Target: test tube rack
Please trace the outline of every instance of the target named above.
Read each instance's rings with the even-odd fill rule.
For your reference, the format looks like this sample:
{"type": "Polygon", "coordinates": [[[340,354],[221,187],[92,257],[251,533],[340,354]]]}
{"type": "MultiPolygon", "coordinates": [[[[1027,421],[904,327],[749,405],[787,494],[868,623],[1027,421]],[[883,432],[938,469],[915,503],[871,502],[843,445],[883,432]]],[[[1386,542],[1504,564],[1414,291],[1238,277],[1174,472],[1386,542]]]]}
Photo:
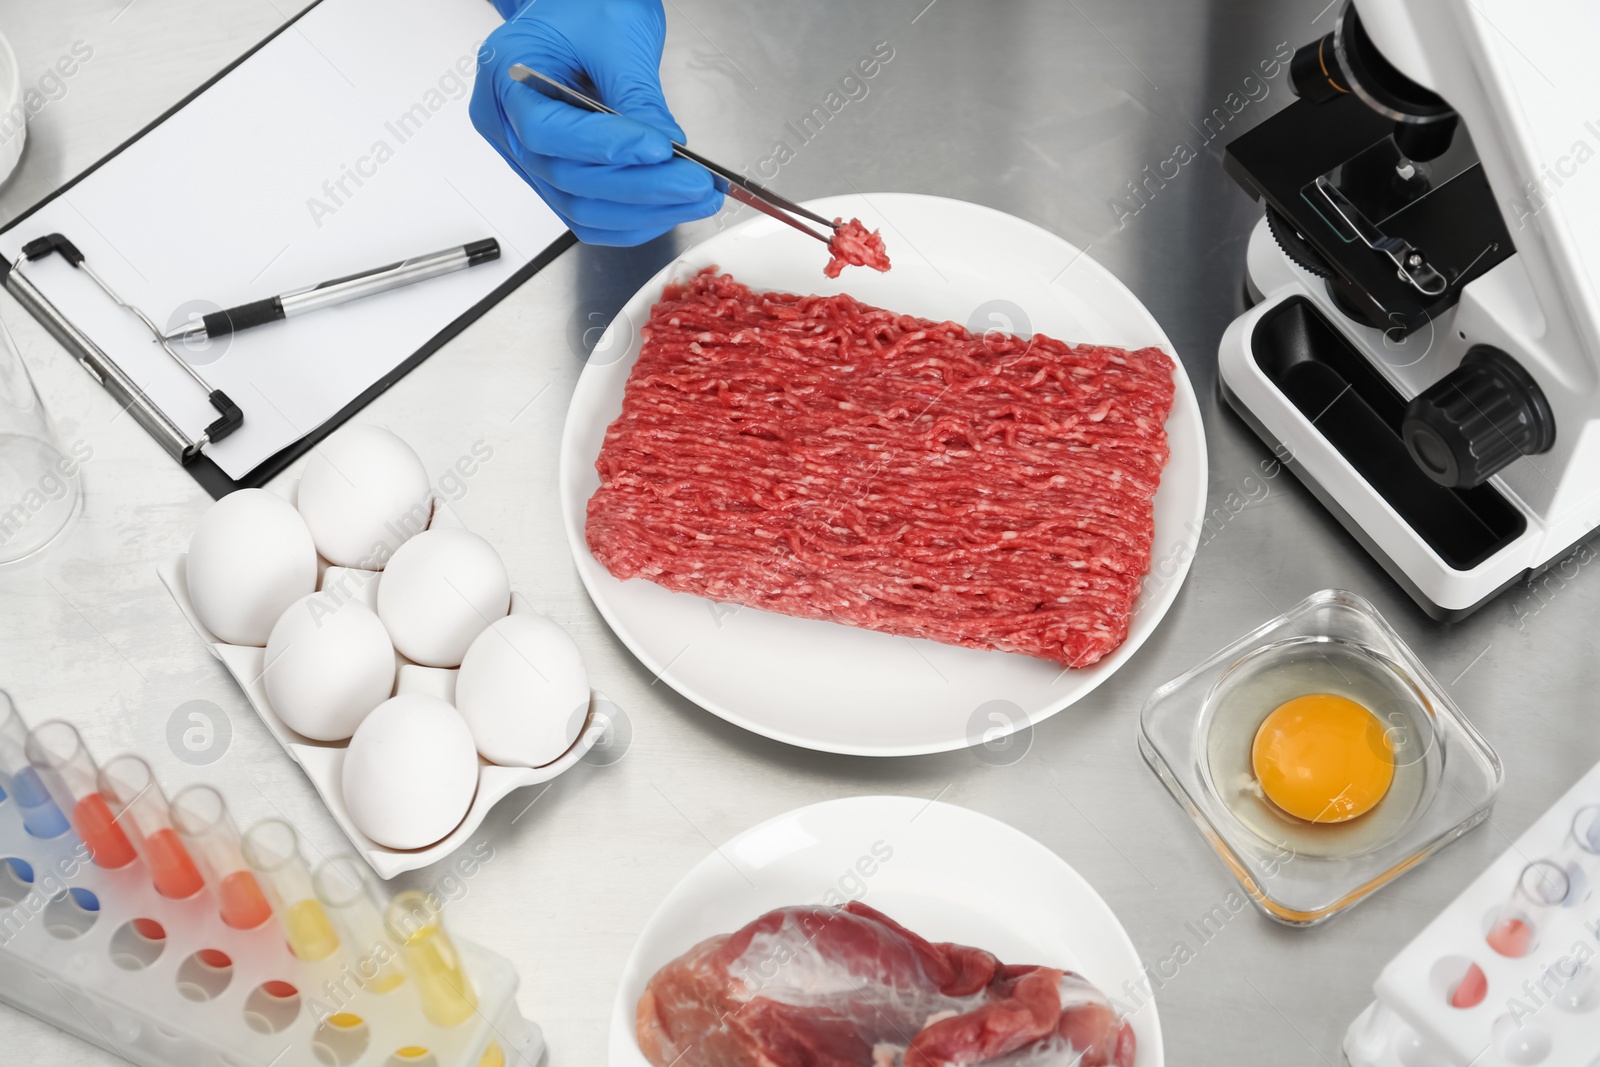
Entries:
{"type": "Polygon", "coordinates": [[[1351,1067],[1597,1067],[1600,1063],[1600,894],[1600,868],[1572,849],[1572,822],[1580,810],[1600,802],[1600,768],[1597,764],[1384,968],[1374,986],[1376,1000],[1351,1024],[1343,1044],[1351,1067]],[[1503,957],[1491,947],[1487,938],[1528,864],[1551,859],[1565,870],[1570,880],[1567,896],[1543,915],[1531,951],[1519,958],[1503,957]],[[1460,982],[1475,964],[1487,988],[1475,1005],[1459,1008],[1451,1005],[1460,982]]]}
{"type": "Polygon", "coordinates": [[[181,902],[159,896],[141,862],[111,872],[94,866],[78,837],[69,831],[49,841],[32,837],[24,828],[12,797],[0,802],[0,1000],[143,1067],[529,1067],[536,1067],[545,1048],[540,1028],[521,1017],[515,999],[519,976],[508,960],[457,938],[455,943],[478,996],[478,1012],[461,1025],[443,1029],[426,1020],[411,980],[380,994],[364,987],[363,976],[384,949],[374,945],[358,956],[341,952],[314,964],[293,956],[276,921],[243,933],[222,923],[207,891],[181,902]]]}

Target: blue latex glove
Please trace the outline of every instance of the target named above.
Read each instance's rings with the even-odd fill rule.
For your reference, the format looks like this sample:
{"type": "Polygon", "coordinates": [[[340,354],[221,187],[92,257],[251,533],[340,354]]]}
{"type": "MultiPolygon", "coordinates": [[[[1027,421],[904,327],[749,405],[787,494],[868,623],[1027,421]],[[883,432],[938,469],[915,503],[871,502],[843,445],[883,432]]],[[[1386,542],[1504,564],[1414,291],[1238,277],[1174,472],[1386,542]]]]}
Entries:
{"type": "MultiPolygon", "coordinates": [[[[585,243],[635,246],[660,235],[679,223],[716,214],[724,199],[703,167],[672,156],[671,141],[685,139],[664,102],[658,71],[666,34],[661,0],[524,0],[521,9],[485,41],[469,110],[476,128],[585,243]],[[587,112],[510,78],[509,67],[519,62],[575,87],[621,113],[615,116],[587,112]]],[[[500,11],[516,7],[516,0],[494,0],[500,11]]]]}

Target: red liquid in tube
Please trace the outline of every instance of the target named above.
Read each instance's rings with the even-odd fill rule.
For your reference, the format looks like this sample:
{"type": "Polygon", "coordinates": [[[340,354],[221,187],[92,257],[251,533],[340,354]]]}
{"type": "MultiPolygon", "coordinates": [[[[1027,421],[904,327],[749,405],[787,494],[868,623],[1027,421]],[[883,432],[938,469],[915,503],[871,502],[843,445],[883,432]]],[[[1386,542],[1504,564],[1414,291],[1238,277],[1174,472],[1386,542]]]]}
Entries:
{"type": "Polygon", "coordinates": [[[1486,938],[1489,945],[1498,953],[1509,958],[1520,958],[1526,956],[1531,949],[1534,937],[1534,929],[1527,923],[1517,918],[1509,918],[1500,921],[1492,928],[1486,938]]]}
{"type": "Polygon", "coordinates": [[[248,871],[236,871],[224,878],[218,889],[219,908],[222,919],[228,926],[242,930],[255,929],[272,917],[272,911],[254,875],[248,871]]]}
{"type": "Polygon", "coordinates": [[[145,838],[146,859],[155,888],[165,898],[177,900],[186,899],[198,893],[204,886],[204,881],[193,860],[174,830],[166,827],[145,838]]]}
{"type": "Polygon", "coordinates": [[[99,866],[106,869],[120,869],[137,859],[133,846],[122,829],[116,822],[104,797],[96,792],[84,795],[75,806],[72,819],[73,827],[88,848],[92,860],[99,866]]]}

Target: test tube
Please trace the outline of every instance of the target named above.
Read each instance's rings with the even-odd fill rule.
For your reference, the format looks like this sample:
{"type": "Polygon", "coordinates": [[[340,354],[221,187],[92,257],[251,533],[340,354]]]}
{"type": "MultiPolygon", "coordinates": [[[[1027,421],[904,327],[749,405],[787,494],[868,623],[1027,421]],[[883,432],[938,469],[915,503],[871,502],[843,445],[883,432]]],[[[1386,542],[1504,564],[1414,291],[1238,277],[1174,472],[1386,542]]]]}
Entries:
{"type": "Polygon", "coordinates": [[[1526,866],[1519,877],[1515,890],[1494,921],[1486,937],[1488,944],[1501,955],[1512,958],[1520,958],[1529,954],[1535,946],[1541,926],[1552,910],[1562,905],[1570,892],[1571,884],[1567,872],[1559,865],[1549,860],[1538,860],[1526,866]]]}
{"type": "Polygon", "coordinates": [[[157,891],[168,899],[181,900],[194,896],[204,888],[204,881],[192,858],[172,826],[169,804],[148,763],[138,755],[124,754],[113,759],[100,768],[98,776],[99,791],[111,804],[118,824],[129,838],[145,863],[157,891]]]}
{"type": "Polygon", "coordinates": [[[425,1016],[437,1026],[452,1027],[471,1017],[477,1010],[477,997],[464,971],[458,952],[442,924],[441,907],[437,899],[414,889],[395,895],[386,913],[386,923],[390,936],[401,948],[402,957],[418,991],[425,1016]]]}
{"type": "Polygon", "coordinates": [[[63,812],[54,802],[35,768],[28,761],[25,750],[27,730],[9,694],[0,689],[0,786],[17,806],[26,831],[35,838],[52,839],[66,832],[71,827],[63,812]]]}
{"type": "Polygon", "coordinates": [[[40,725],[28,733],[24,748],[28,760],[38,772],[56,806],[68,815],[72,827],[85,844],[94,863],[104,869],[119,869],[133,862],[138,856],[124,831],[116,822],[105,797],[99,792],[96,767],[78,731],[66,721],[54,720],[40,725]]]}
{"type": "Polygon", "coordinates": [[[1591,881],[1600,878],[1600,804],[1583,807],[1575,814],[1571,829],[1572,843],[1576,848],[1581,869],[1591,881]]]}
{"type": "Polygon", "coordinates": [[[290,948],[298,958],[310,961],[324,960],[340,947],[339,939],[313,889],[311,874],[300,852],[297,831],[282,819],[268,819],[254,825],[245,835],[242,848],[245,859],[260,881],[282,922],[290,948]]]}
{"type": "Polygon", "coordinates": [[[362,862],[352,855],[344,854],[328,860],[318,867],[313,877],[313,888],[348,952],[357,958],[357,969],[368,989],[379,993],[388,992],[404,982],[406,976],[395,954],[380,964],[378,948],[388,942],[383,913],[384,900],[362,862]],[[376,971],[369,979],[368,970],[376,971]]]}
{"type": "Polygon", "coordinates": [[[270,919],[272,911],[254,875],[248,868],[242,856],[240,835],[219,792],[208,785],[195,784],[184,789],[171,799],[172,824],[206,880],[212,887],[222,921],[231,928],[242,930],[255,929],[270,919]]]}

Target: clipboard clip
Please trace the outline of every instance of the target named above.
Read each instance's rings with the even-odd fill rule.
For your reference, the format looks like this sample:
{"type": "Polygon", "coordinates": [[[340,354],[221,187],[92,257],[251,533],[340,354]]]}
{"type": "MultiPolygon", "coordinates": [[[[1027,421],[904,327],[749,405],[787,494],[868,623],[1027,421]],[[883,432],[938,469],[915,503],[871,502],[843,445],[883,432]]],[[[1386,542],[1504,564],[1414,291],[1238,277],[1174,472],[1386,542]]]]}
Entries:
{"type": "Polygon", "coordinates": [[[202,375],[167,343],[161,330],[143,311],[121,298],[86,262],[83,253],[61,233],[52,233],[28,242],[22,247],[20,261],[5,274],[6,286],[41,319],[56,337],[73,350],[90,374],[134,411],[135,415],[185,466],[197,459],[208,443],[222,440],[243,425],[244,413],[222,390],[213,388],[202,375]],[[204,390],[210,403],[219,415],[195,441],[189,438],[116,363],[61,315],[21,273],[22,263],[36,261],[56,252],[70,265],[86,274],[114,303],[137,316],[172,359],[204,390]]]}

